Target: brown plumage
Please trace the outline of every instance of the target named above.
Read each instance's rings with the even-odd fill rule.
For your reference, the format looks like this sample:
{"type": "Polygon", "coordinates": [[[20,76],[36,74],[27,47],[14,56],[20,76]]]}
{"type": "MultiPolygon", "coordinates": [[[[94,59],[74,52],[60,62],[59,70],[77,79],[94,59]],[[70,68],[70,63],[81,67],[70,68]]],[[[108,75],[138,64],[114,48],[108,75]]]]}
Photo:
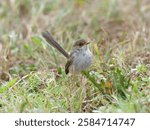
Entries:
{"type": "Polygon", "coordinates": [[[77,73],[81,72],[81,71],[86,69],[91,65],[92,61],[92,54],[89,49],[87,45],[90,43],[84,39],[80,39],[78,40],[74,43],[72,51],[70,55],[61,47],[51,35],[48,31],[45,32],[43,32],[42,35],[50,45],[51,45],[55,48],[67,58],[67,62],[65,66],[65,73],[68,74],[71,70],[71,73],[77,73]]]}

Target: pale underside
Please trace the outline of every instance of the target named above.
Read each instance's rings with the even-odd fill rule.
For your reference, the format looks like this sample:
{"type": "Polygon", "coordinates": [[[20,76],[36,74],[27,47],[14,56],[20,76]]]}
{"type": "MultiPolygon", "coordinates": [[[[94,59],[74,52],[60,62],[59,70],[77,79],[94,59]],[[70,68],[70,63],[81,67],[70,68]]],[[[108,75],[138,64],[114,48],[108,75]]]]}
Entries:
{"type": "Polygon", "coordinates": [[[92,63],[92,54],[88,48],[87,49],[83,48],[79,49],[76,50],[72,52],[74,53],[71,53],[70,57],[66,65],[65,69],[66,73],[71,72],[69,73],[75,74],[80,73],[82,71],[87,69],[92,63]]]}

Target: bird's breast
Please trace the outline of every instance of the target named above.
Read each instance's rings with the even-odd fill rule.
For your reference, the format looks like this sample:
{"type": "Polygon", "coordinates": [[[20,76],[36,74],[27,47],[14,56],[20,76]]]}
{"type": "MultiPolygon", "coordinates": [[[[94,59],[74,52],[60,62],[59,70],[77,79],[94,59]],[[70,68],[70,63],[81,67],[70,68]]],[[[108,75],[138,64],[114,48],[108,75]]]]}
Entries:
{"type": "Polygon", "coordinates": [[[80,72],[87,69],[92,63],[92,52],[91,54],[90,50],[85,50],[87,51],[80,51],[76,52],[75,56],[74,54],[73,66],[72,66],[74,69],[74,71],[79,72],[80,72]]]}

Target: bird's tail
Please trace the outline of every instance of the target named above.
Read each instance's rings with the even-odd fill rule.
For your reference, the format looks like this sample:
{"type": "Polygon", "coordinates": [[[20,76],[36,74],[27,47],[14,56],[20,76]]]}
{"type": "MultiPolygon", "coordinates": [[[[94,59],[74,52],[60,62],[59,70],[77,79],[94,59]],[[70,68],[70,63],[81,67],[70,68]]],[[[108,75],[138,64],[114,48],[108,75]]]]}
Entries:
{"type": "Polygon", "coordinates": [[[56,42],[56,41],[48,31],[44,31],[46,32],[42,32],[42,36],[44,37],[47,42],[55,48],[61,53],[68,59],[69,58],[69,54],[57,43],[59,42],[56,42]]]}

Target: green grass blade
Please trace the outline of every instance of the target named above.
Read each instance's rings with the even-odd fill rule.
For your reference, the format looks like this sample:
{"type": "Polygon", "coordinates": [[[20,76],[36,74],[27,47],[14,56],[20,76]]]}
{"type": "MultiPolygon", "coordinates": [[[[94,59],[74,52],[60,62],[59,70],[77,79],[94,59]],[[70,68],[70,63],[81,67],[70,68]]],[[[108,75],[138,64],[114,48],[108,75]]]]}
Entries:
{"type": "Polygon", "coordinates": [[[4,92],[9,88],[15,84],[17,80],[17,78],[16,78],[12,80],[5,86],[2,86],[0,89],[0,94],[4,92]]]}

